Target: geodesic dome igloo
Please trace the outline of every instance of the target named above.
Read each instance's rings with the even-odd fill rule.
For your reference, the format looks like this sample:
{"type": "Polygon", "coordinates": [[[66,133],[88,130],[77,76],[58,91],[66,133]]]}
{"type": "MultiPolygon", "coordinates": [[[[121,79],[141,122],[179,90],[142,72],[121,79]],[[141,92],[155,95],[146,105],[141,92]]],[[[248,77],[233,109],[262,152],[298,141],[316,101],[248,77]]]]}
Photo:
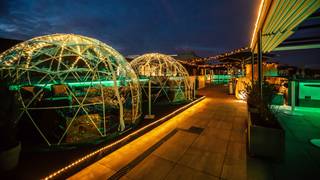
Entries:
{"type": "MultiPolygon", "coordinates": [[[[132,67],[136,73],[141,79],[146,78],[151,80],[152,84],[152,99],[154,103],[158,101],[166,101],[170,103],[175,103],[184,102],[188,100],[193,100],[191,95],[193,91],[193,87],[192,87],[189,79],[189,75],[186,69],[180,63],[170,56],[164,54],[156,53],[149,53],[140,56],[136,58],[132,61],[130,63],[132,67]]],[[[148,85],[147,81],[139,81],[144,93],[144,95],[148,96],[147,89],[148,85]]]]}
{"type": "Polygon", "coordinates": [[[120,130],[124,130],[126,123],[133,123],[138,119],[141,114],[140,99],[140,90],[138,78],[128,62],[115,50],[109,46],[95,39],[83,36],[71,34],[54,34],[34,38],[19,44],[4,52],[0,56],[0,75],[10,81],[10,90],[16,91],[21,109],[19,116],[22,129],[21,131],[25,141],[40,142],[45,142],[49,145],[71,144],[75,143],[92,142],[103,139],[111,133],[120,130]],[[33,130],[39,133],[30,132],[33,130]]]}

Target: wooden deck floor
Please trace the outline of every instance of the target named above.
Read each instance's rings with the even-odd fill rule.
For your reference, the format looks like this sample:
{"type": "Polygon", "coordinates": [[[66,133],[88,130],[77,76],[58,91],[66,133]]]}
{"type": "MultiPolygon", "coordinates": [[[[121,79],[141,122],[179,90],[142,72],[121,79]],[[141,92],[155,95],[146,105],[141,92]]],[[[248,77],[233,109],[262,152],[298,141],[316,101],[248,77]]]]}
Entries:
{"type": "Polygon", "coordinates": [[[233,96],[227,95],[224,86],[203,89],[198,93],[206,95],[205,99],[151,131],[86,168],[69,178],[70,179],[158,179],[243,179],[247,179],[246,134],[245,136],[246,118],[246,104],[240,101],[235,100],[233,96]]]}

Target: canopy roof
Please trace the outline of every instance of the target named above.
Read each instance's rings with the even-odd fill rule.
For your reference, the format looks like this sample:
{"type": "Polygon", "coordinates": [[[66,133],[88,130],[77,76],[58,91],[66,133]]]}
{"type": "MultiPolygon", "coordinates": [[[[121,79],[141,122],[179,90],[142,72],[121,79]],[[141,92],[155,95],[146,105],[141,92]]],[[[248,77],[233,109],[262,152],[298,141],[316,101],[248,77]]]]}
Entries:
{"type": "Polygon", "coordinates": [[[258,33],[261,28],[262,32],[262,52],[269,52],[273,50],[280,44],[295,32],[295,28],[302,22],[316,11],[320,6],[320,0],[261,0],[259,11],[251,41],[250,48],[255,49],[257,42],[258,33]]]}

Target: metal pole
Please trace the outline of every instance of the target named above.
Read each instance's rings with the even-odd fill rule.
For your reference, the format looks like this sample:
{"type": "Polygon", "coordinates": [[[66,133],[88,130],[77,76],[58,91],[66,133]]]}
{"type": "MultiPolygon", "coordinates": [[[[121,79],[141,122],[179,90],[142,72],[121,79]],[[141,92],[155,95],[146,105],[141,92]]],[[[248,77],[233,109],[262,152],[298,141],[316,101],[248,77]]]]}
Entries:
{"type": "Polygon", "coordinates": [[[144,115],[146,116],[143,118],[148,119],[154,119],[155,117],[156,116],[150,113],[152,113],[151,110],[152,112],[151,107],[152,103],[151,94],[151,77],[149,77],[148,86],[148,115],[144,115]]]}
{"type": "Polygon", "coordinates": [[[207,72],[205,68],[204,71],[205,83],[207,80],[207,72]]]}
{"type": "Polygon", "coordinates": [[[295,80],[292,80],[291,83],[291,111],[294,112],[295,108],[295,80]]]}
{"type": "Polygon", "coordinates": [[[261,28],[258,33],[258,82],[260,89],[260,95],[262,99],[262,86],[263,74],[262,63],[263,65],[262,60],[262,43],[261,32],[261,28]]]}
{"type": "Polygon", "coordinates": [[[254,58],[254,54],[255,46],[254,47],[251,51],[252,51],[251,54],[251,60],[252,68],[251,66],[252,70],[252,78],[251,76],[252,80],[252,83],[254,83],[254,62],[255,62],[254,58]]]}
{"type": "MultiPolygon", "coordinates": [[[[287,111],[284,111],[285,114],[298,116],[302,116],[304,115],[295,111],[296,103],[296,83],[300,83],[295,81],[297,80],[295,79],[295,78],[288,82],[291,86],[289,90],[290,92],[291,90],[290,97],[287,97],[291,99],[291,109],[287,111]]],[[[298,84],[297,86],[299,86],[298,84]]]]}

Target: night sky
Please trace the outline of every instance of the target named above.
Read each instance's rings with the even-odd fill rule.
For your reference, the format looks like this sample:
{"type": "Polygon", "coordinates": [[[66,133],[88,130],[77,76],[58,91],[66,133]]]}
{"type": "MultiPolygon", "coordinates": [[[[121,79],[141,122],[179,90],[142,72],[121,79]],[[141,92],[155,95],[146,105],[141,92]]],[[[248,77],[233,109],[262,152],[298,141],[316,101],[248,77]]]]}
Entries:
{"type": "MultiPolygon", "coordinates": [[[[125,55],[142,54],[148,52],[160,52],[169,54],[173,54],[183,50],[192,50],[201,56],[208,56],[226,52],[235,49],[247,46],[250,41],[257,13],[260,0],[114,0],[96,1],[79,0],[75,1],[43,0],[0,0],[0,37],[7,38],[26,40],[36,36],[55,33],[72,33],[84,35],[98,39],[108,44],[125,55]]],[[[294,64],[301,64],[295,53],[287,52],[281,54],[275,59],[294,64]]],[[[310,57],[310,64],[318,64],[319,50],[310,57]]]]}
{"type": "Polygon", "coordinates": [[[119,0],[91,1],[81,0],[73,1],[45,0],[41,1],[27,0],[1,0],[0,8],[0,37],[25,40],[40,35],[55,33],[74,33],[96,38],[110,45],[125,55],[134,54],[139,54],[152,51],[156,51],[170,54],[182,50],[193,50],[198,54],[202,56],[215,55],[215,54],[246,46],[250,40],[259,3],[259,0],[119,0]]]}

